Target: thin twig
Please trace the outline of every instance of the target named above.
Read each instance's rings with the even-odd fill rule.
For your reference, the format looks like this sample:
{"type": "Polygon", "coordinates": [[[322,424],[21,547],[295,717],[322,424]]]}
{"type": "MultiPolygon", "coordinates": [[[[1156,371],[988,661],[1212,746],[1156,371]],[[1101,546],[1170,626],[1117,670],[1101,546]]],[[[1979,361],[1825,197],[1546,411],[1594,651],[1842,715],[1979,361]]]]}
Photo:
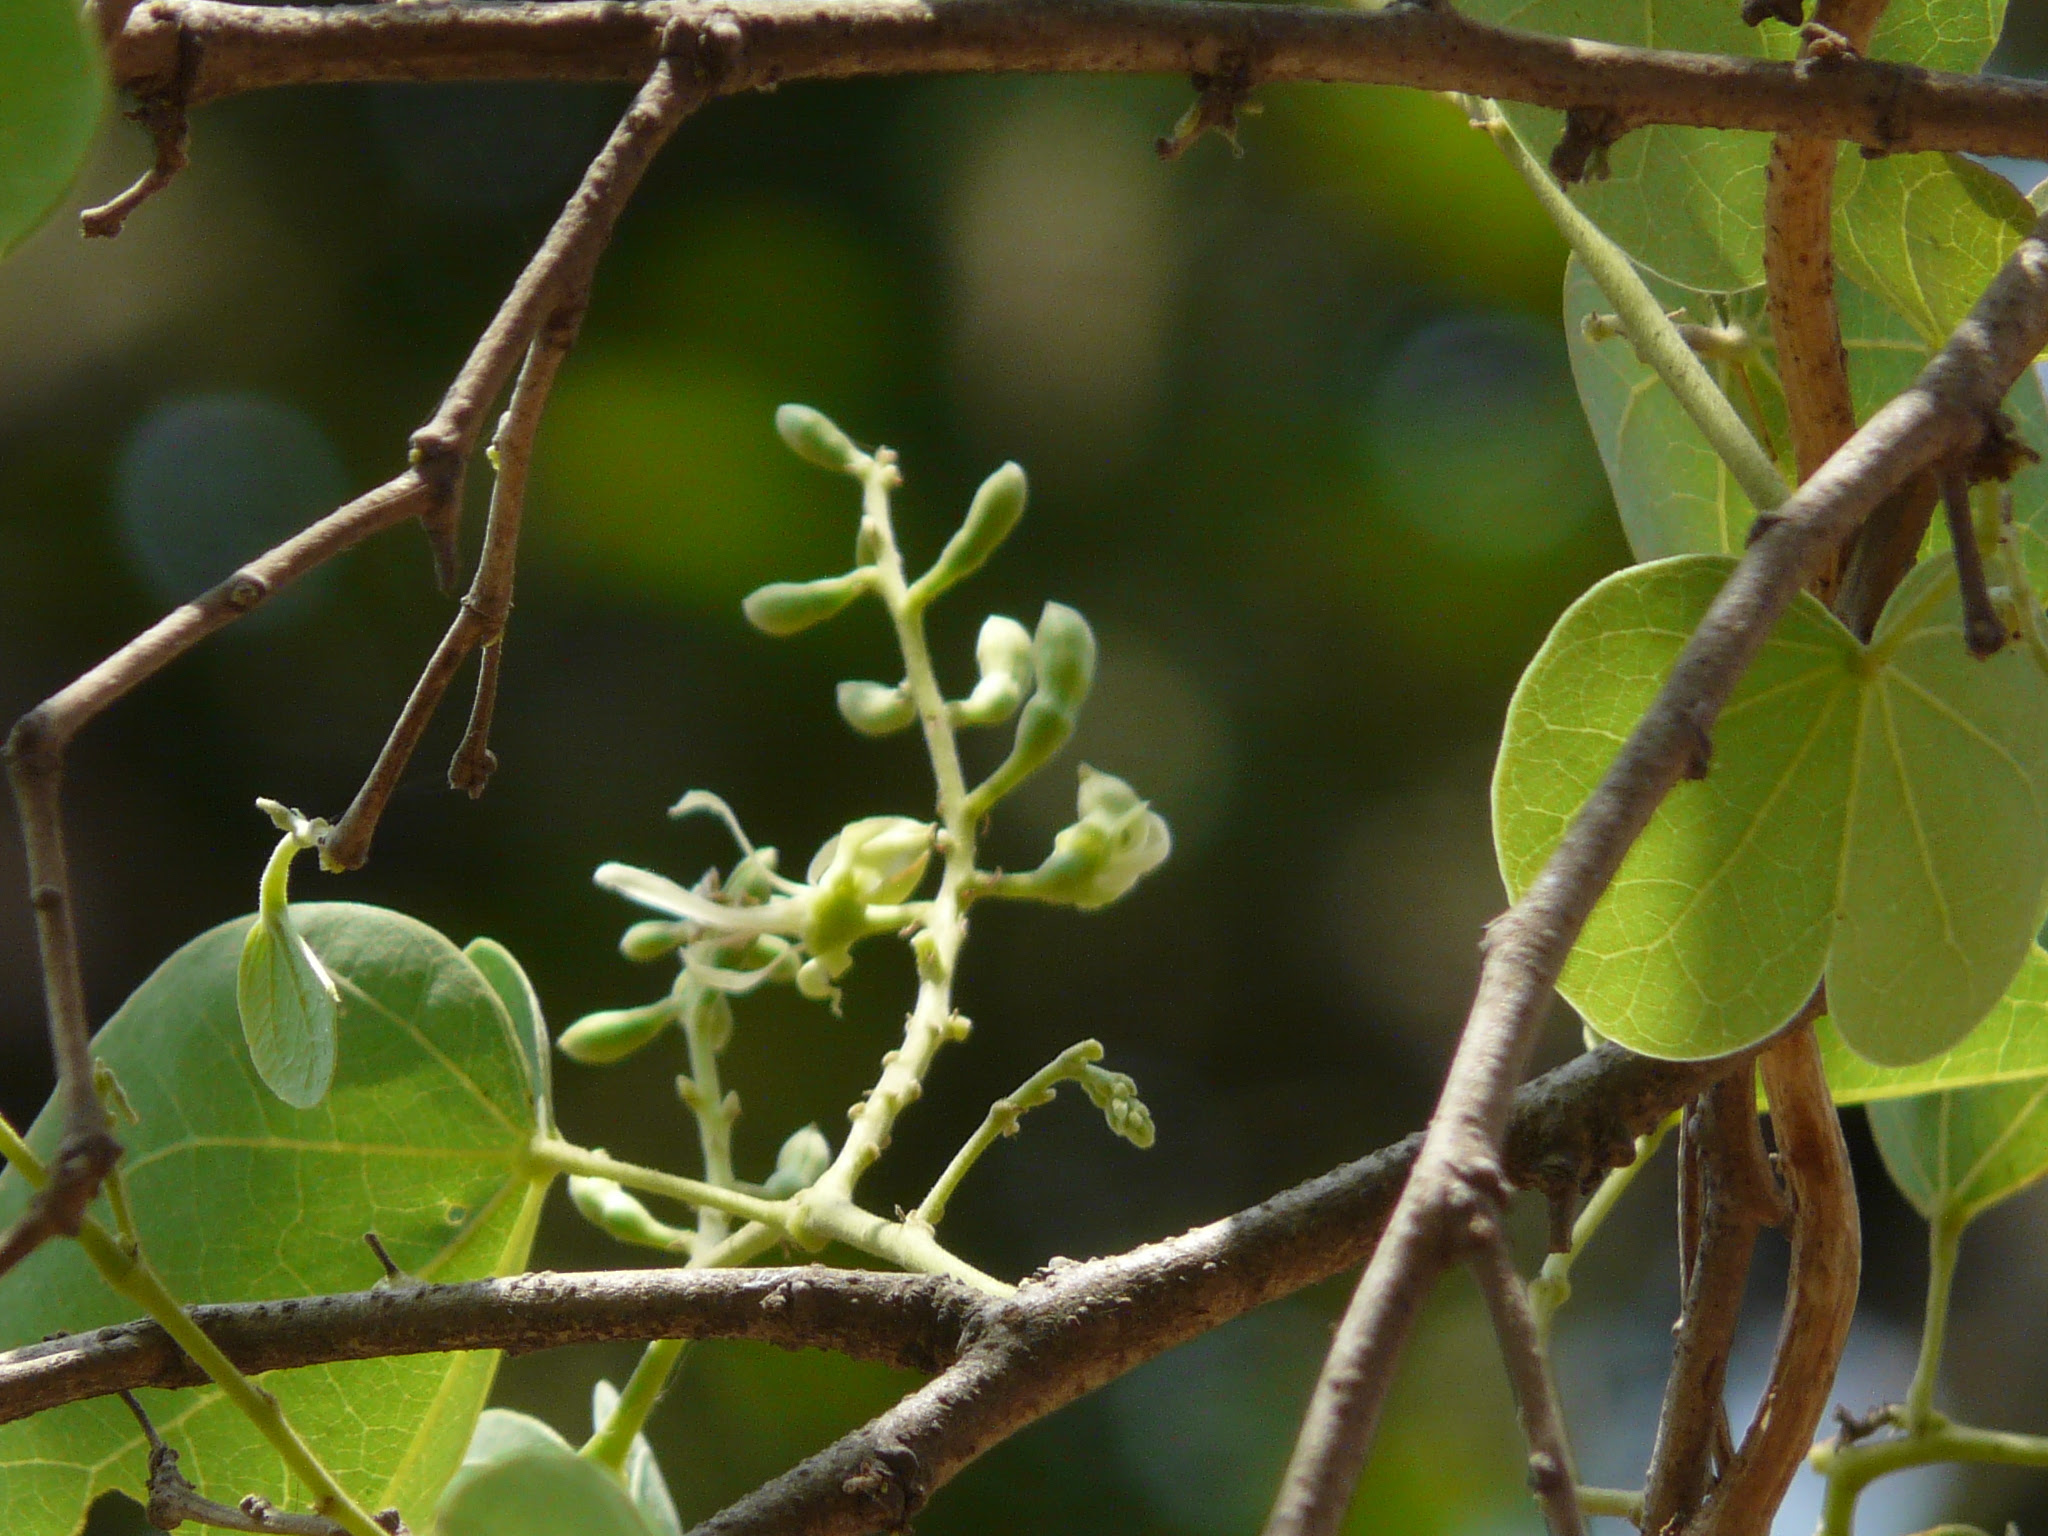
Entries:
{"type": "Polygon", "coordinates": [[[1759,1131],[1753,1073],[1746,1071],[1724,1079],[1703,1097],[1687,1149],[1694,1155],[1699,1240],[1687,1277],[1653,1455],[1644,1490],[1644,1529],[1659,1532],[1689,1519],[1707,1494],[1712,1464],[1726,1466],[1732,1454],[1724,1396],[1727,1366],[1741,1312],[1744,1288],[1760,1227],[1779,1223],[1787,1215],[1767,1162],[1759,1131]]]}
{"type": "Polygon", "coordinates": [[[1490,927],[1479,989],[1413,1176],[1340,1327],[1267,1530],[1269,1536],[1330,1536],[1341,1524],[1400,1357],[1426,1292],[1456,1254],[1449,1237],[1474,1201],[1488,1198],[1501,1180],[1497,1151],[1511,1093],[1549,1009],[1553,985],[1594,904],[1666,793],[1697,758],[1698,745],[1771,628],[1826,557],[1894,489],[1917,471],[1986,440],[2005,392],[2048,341],[2048,220],[2023,240],[1964,323],[1909,389],[1886,406],[1777,512],[1759,517],[1753,541],[1682,652],[1670,676],[1520,903],[1490,927]]]}
{"type": "MultiPolygon", "coordinates": [[[[483,413],[500,392],[521,349],[528,355],[501,430],[499,474],[483,556],[463,606],[424,670],[360,791],[321,846],[322,863],[330,869],[356,869],[366,860],[378,820],[453,676],[477,645],[495,646],[509,610],[526,477],[533,441],[555,373],[576,334],[596,267],[623,210],[660,147],[708,95],[731,53],[730,35],[709,24],[692,56],[661,57],[500,308],[435,415],[412,439],[414,459],[432,475],[435,464],[447,508],[459,508],[461,475],[483,413]]],[[[458,788],[480,792],[488,750],[475,725],[490,718],[489,697],[483,694],[451,775],[458,788]]],[[[452,531],[440,546],[443,570],[452,569],[452,531]]]]}
{"type": "Polygon", "coordinates": [[[1970,486],[1966,471],[1960,465],[1944,465],[1938,476],[1956,571],[1965,643],[1971,655],[1982,660],[1999,652],[2010,636],[1992,603],[1986,583],[1984,566],[1970,501],[1970,486]]]}
{"type": "Polygon", "coordinates": [[[1688,1536],[1765,1536],[1825,1413],[1855,1307],[1860,1271],[1860,1233],[1852,1174],[1838,1116],[1827,1087],[1812,1024],[1803,1022],[1772,1044],[1759,1059],[1779,1151],[1779,1167],[1789,1184],[1793,1211],[1790,1273],[1779,1335],[1764,1393],[1743,1442],[1687,1531],[1688,1536]]]}
{"type": "Polygon", "coordinates": [[[1488,1304],[1528,1449],[1527,1481],[1545,1515],[1552,1536],[1582,1536],[1584,1523],[1576,1492],[1577,1482],[1550,1364],[1531,1311],[1528,1292],[1518,1272],[1498,1212],[1483,1217],[1473,1233],[1476,1250],[1469,1263],[1488,1304]]]}
{"type": "MultiPolygon", "coordinates": [[[[185,72],[181,71],[180,81],[161,94],[146,99],[126,116],[143,126],[151,136],[154,154],[152,164],[136,182],[107,203],[80,211],[80,230],[86,238],[111,238],[119,235],[131,213],[166,187],[189,162],[190,135],[182,82],[185,72]]],[[[192,50],[183,50],[188,58],[192,50]]]]}
{"type": "MultiPolygon", "coordinates": [[[[1791,63],[1616,46],[1478,24],[1448,5],[1402,5],[1370,10],[1220,3],[1216,0],[1092,0],[1089,5],[1050,7],[1037,0],[834,0],[732,0],[684,11],[686,31],[733,27],[745,42],[743,63],[717,86],[726,95],[795,80],[960,72],[1214,74],[1242,58],[1254,84],[1304,80],[1389,85],[1608,111],[1625,121],[1801,133],[1893,152],[1945,150],[2048,159],[2048,84],[1952,74],[1854,58],[1808,73],[1791,63]]],[[[559,3],[266,6],[207,0],[157,0],[137,7],[111,48],[113,75],[121,87],[145,96],[173,74],[181,31],[201,44],[192,103],[278,86],[347,80],[644,79],[659,57],[671,8],[660,0],[563,0],[559,3]]]]}

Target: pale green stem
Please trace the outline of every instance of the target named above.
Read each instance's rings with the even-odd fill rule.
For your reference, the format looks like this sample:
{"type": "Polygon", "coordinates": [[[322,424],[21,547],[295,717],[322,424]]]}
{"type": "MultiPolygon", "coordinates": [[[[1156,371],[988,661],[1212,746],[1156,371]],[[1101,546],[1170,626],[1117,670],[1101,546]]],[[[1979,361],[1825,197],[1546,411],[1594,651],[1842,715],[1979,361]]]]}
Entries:
{"type": "Polygon", "coordinates": [[[1640,1171],[1647,1165],[1678,1118],[1674,1114],[1636,1143],[1636,1158],[1627,1166],[1609,1171],[1574,1223],[1570,1250],[1547,1256],[1536,1278],[1528,1284],[1532,1316],[1541,1346],[1548,1353],[1553,1317],[1571,1295],[1570,1273],[1574,1262],[1617,1205],[1640,1171]]]}
{"type": "MultiPolygon", "coordinates": [[[[705,1182],[728,1189],[736,1183],[731,1153],[733,1115],[724,1100],[717,1051],[710,1046],[695,1006],[684,1005],[681,1022],[688,1046],[693,1094],[686,1100],[698,1125],[705,1182]]],[[[697,1233],[706,1247],[721,1243],[729,1233],[727,1213],[708,1206],[698,1209],[697,1233]]]]}
{"type": "Polygon", "coordinates": [[[1724,463],[1758,512],[1773,511],[1790,497],[1790,487],[1639,274],[1630,258],[1576,208],[1545,167],[1530,154],[1492,102],[1474,103],[1480,125],[1503,150],[1617,312],[1640,358],[1657,373],[1724,463]]]}
{"type": "Polygon", "coordinates": [[[118,1165],[110,1170],[103,1182],[102,1188],[108,1200],[117,1235],[125,1247],[131,1252],[139,1250],[140,1243],[125,1185],[125,1179],[118,1165]]]}
{"type": "Polygon", "coordinates": [[[606,1421],[580,1449],[579,1455],[605,1468],[621,1479],[634,1441],[666,1389],[672,1373],[681,1360],[690,1341],[681,1339],[666,1339],[649,1342],[606,1421]]]}
{"type": "Polygon", "coordinates": [[[1958,1261],[1960,1240],[1966,1220],[1945,1212],[1930,1222],[1930,1271],[1919,1356],[1903,1409],[1904,1427],[1910,1435],[1919,1433],[1933,1418],[1932,1401],[1944,1346],[1954,1272],[1958,1261]]]}
{"type": "Polygon", "coordinates": [[[1997,1464],[2027,1468],[2048,1468],[2048,1437],[2021,1435],[1952,1424],[1933,1414],[1922,1432],[1880,1442],[1845,1445],[1825,1441],[1809,1455],[1810,1464],[1827,1478],[1819,1536],[1852,1536],[1855,1504],[1864,1488],[1884,1475],[1918,1466],[1943,1463],[1997,1464]]]}
{"type": "Polygon", "coordinates": [[[600,1151],[583,1148],[551,1136],[537,1136],[529,1148],[529,1155],[537,1165],[562,1173],[609,1179],[625,1187],[658,1195],[701,1209],[708,1207],[748,1221],[760,1221],[786,1230],[791,1202],[764,1198],[618,1160],[600,1151]]]}
{"type": "Polygon", "coordinates": [[[1012,1133],[1026,1110],[1049,1101],[1058,1082],[1079,1079],[1089,1065],[1100,1059],[1104,1051],[1099,1043],[1090,1039],[1071,1047],[1031,1077],[1012,1094],[995,1102],[972,1137],[961,1147],[919,1206],[911,1219],[935,1228],[942,1219],[948,1202],[980,1157],[1001,1137],[1012,1133]]]}
{"type": "Polygon", "coordinates": [[[1641,1490],[1621,1490],[1580,1485],[1576,1490],[1577,1502],[1582,1513],[1589,1516],[1606,1516],[1624,1519],[1639,1525],[1643,1516],[1645,1497],[1641,1490]]]}
{"type": "MultiPolygon", "coordinates": [[[[956,738],[925,636],[922,605],[911,601],[890,515],[889,492],[897,480],[893,456],[879,452],[864,474],[863,541],[873,549],[876,588],[890,614],[934,773],[938,816],[945,837],[942,882],[926,913],[918,947],[919,990],[900,1049],[886,1057],[882,1074],[868,1096],[852,1111],[849,1133],[832,1165],[810,1190],[796,1198],[801,1209],[796,1234],[808,1242],[814,1234],[853,1242],[852,1229],[873,1233],[876,1219],[851,1207],[855,1186],[888,1144],[896,1117],[921,1095],[923,1082],[938,1052],[953,1035],[951,987],[965,933],[962,892],[975,873],[977,827],[970,813],[956,738]]],[[[965,1268],[932,1243],[918,1269],[937,1268],[957,1275],[965,1268]]],[[[891,1236],[892,1259],[906,1250],[891,1236]]]]}
{"type": "Polygon", "coordinates": [[[0,1158],[20,1172],[32,1190],[40,1190],[46,1186],[49,1177],[47,1167],[31,1149],[4,1115],[0,1115],[0,1158]]]}

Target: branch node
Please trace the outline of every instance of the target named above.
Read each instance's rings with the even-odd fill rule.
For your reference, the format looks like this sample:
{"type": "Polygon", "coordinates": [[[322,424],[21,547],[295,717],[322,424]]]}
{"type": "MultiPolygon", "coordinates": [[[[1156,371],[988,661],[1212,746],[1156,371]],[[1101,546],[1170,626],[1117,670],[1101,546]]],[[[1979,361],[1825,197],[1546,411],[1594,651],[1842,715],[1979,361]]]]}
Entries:
{"type": "Polygon", "coordinates": [[[1982,435],[1964,470],[1971,481],[2007,481],[2023,469],[2040,461],[2040,454],[2018,436],[2013,420],[2001,411],[1987,412],[1982,435]]]}
{"type": "Polygon", "coordinates": [[[1801,25],[1799,34],[1804,45],[1794,71],[1802,78],[1815,71],[1855,60],[1861,56],[1851,39],[1840,32],[1817,21],[1801,25]]]}
{"type": "Polygon", "coordinates": [[[1549,169],[1559,183],[1567,186],[1590,180],[1605,180],[1609,176],[1608,151],[1635,125],[1617,109],[1600,106],[1582,106],[1568,109],[1563,135],[1549,157],[1549,169]]]}
{"type": "Polygon", "coordinates": [[[1235,156],[1242,158],[1244,151],[1238,137],[1241,116],[1257,115],[1261,108],[1248,100],[1253,85],[1249,61],[1243,54],[1230,57],[1211,72],[1194,72],[1189,78],[1198,98],[1180,117],[1170,134],[1156,139],[1154,149],[1160,160],[1169,162],[1179,159],[1203,137],[1213,131],[1229,144],[1235,156]]]}
{"type": "Polygon", "coordinates": [[[187,106],[190,84],[195,74],[199,50],[196,39],[181,23],[178,28],[177,69],[168,87],[145,97],[125,117],[143,127],[152,137],[155,157],[149,169],[134,183],[107,203],[80,211],[80,230],[85,238],[112,238],[119,235],[129,217],[151,198],[160,193],[189,162],[190,139],[187,106]]]}
{"type": "Polygon", "coordinates": [[[1743,0],[1740,16],[1746,25],[1757,27],[1767,20],[1776,20],[1793,27],[1799,27],[1804,21],[1802,0],[1743,0]]]}
{"type": "Polygon", "coordinates": [[[869,1505],[886,1524],[880,1528],[892,1531],[906,1530],[909,1521],[924,1505],[930,1494],[930,1479],[921,1459],[910,1447],[899,1443],[877,1447],[862,1456],[855,1471],[842,1480],[840,1491],[869,1505]]]}

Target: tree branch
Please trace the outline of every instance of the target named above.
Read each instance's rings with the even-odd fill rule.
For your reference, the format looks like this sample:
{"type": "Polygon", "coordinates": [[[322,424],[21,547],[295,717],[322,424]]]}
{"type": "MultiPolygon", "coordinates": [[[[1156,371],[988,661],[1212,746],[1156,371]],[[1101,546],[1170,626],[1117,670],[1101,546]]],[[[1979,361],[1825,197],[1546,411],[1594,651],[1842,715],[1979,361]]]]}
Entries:
{"type": "Polygon", "coordinates": [[[1498,1155],[1512,1091],[1550,1004],[1552,988],[1591,910],[1666,793],[1685,773],[1736,683],[1793,597],[1883,498],[1917,472],[1953,455],[1971,453],[1992,433],[2005,392],[2048,342],[2048,218],[2021,243],[1964,322],[1908,390],[1888,404],[1780,509],[1757,518],[1749,548],[1683,650],[1669,678],[1523,898],[1490,928],[1479,989],[1415,1171],[1340,1327],[1267,1530],[1268,1536],[1331,1536],[1348,1506],[1398,1360],[1427,1291],[1456,1254],[1455,1235],[1494,1194],[1502,1178],[1498,1155]]]}
{"type": "MultiPolygon", "coordinates": [[[[1221,1221],[1111,1259],[1055,1266],[1003,1304],[944,1278],[810,1267],[792,1270],[644,1270],[574,1275],[535,1273],[504,1279],[192,1309],[193,1319],[245,1373],[410,1353],[491,1348],[518,1353],[576,1343],[668,1337],[749,1338],[791,1347],[816,1347],[930,1372],[993,1338],[1074,1337],[1061,1358],[1103,1356],[1062,1403],[1188,1338],[1360,1262],[1369,1252],[1421,1144],[1412,1137],[1221,1221]]],[[[1519,1186],[1539,1190],[1588,1187],[1634,1155],[1634,1141],[1733,1065],[1654,1062],[1606,1045],[1528,1084],[1518,1096],[1505,1162],[1519,1186]]],[[[205,1378],[154,1323],[137,1322],[28,1345],[0,1356],[0,1423],[124,1388],[198,1386],[205,1378]]],[[[1014,1403],[1003,1386],[1000,1414],[1006,1434],[1057,1406],[1014,1403]]],[[[939,1481],[991,1444],[958,1436],[939,1481]]]]}
{"type": "MultiPolygon", "coordinates": [[[[1944,73],[1853,58],[1810,73],[1788,63],[1616,46],[1481,25],[1445,6],[1397,5],[1370,12],[1188,0],[1089,0],[1053,7],[1029,0],[740,0],[675,12],[684,33],[731,25],[745,41],[741,62],[716,88],[727,95],[795,80],[960,72],[1211,73],[1242,65],[1251,83],[1318,81],[1404,86],[1606,111],[1635,126],[1659,123],[1797,133],[1854,142],[1884,153],[1945,149],[2048,159],[2048,83],[1944,73]]],[[[277,86],[343,81],[531,79],[643,80],[654,67],[671,9],[657,0],[561,0],[557,3],[266,6],[207,0],[152,0],[136,6],[110,47],[115,83],[144,98],[175,75],[181,35],[200,45],[188,97],[193,104],[277,86]]]]}

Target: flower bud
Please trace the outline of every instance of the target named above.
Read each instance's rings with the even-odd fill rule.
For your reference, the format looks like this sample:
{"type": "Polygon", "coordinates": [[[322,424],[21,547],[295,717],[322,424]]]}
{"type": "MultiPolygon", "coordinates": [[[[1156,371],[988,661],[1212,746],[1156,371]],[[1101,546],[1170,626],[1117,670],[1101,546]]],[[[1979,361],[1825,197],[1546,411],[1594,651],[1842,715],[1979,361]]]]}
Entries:
{"type": "Polygon", "coordinates": [[[675,1252],[687,1251],[692,1245],[692,1234],[660,1222],[637,1198],[609,1179],[571,1175],[567,1181],[571,1200],[581,1215],[599,1229],[624,1242],[675,1252]]]}
{"type": "Polygon", "coordinates": [[[787,446],[799,457],[816,466],[833,472],[857,474],[869,459],[835,423],[814,408],[794,403],[779,406],[775,418],[776,430],[787,446]]]}
{"type": "Polygon", "coordinates": [[[722,1051],[730,1043],[734,1025],[734,1018],[729,1000],[724,993],[693,984],[686,978],[678,987],[682,1022],[696,1037],[696,1044],[714,1054],[722,1051]]]}
{"type": "Polygon", "coordinates": [[[1089,624],[1077,610],[1058,603],[1048,602],[1042,612],[1032,645],[1040,694],[1054,701],[1068,714],[1077,714],[1092,687],[1096,665],[1096,641],[1089,624]]]}
{"type": "Polygon", "coordinates": [[[965,519],[929,570],[915,583],[914,596],[923,601],[954,585],[980,568],[1012,531],[1023,514],[1028,494],[1024,471],[1012,461],[992,473],[977,490],[965,519]]]}
{"type": "Polygon", "coordinates": [[[812,958],[804,963],[798,972],[795,985],[800,994],[811,1001],[820,1002],[835,1002],[840,990],[835,986],[830,972],[822,961],[812,958]]]}
{"type": "Polygon", "coordinates": [[[620,1060],[650,1043],[661,1031],[679,1018],[677,1001],[671,998],[643,1007],[598,1012],[585,1016],[563,1032],[556,1042],[556,1048],[571,1059],[587,1065],[606,1065],[620,1060]]]}
{"type": "Polygon", "coordinates": [[[1033,676],[1031,635],[1019,622],[1002,615],[993,615],[984,622],[977,640],[976,655],[981,679],[968,698],[953,705],[953,717],[961,724],[977,726],[996,725],[1011,716],[1030,687],[1033,676]]]}
{"type": "Polygon", "coordinates": [[[1148,1107],[1138,1097],[1135,1081],[1125,1074],[1092,1067],[1080,1079],[1083,1089],[1094,1104],[1103,1114],[1111,1131],[1140,1149],[1150,1148],[1155,1139],[1156,1129],[1148,1107]]]}
{"type": "Polygon", "coordinates": [[[644,962],[657,960],[672,952],[688,940],[691,924],[657,919],[636,922],[630,926],[620,940],[619,948],[622,955],[629,960],[644,962]]]}
{"type": "Polygon", "coordinates": [[[822,1176],[832,1161],[831,1146],[816,1124],[810,1124],[792,1134],[784,1143],[778,1153],[774,1172],[764,1185],[764,1192],[772,1198],[786,1198],[808,1188],[822,1176]]]}
{"type": "Polygon", "coordinates": [[[905,685],[887,686],[873,681],[841,681],[837,686],[837,705],[842,717],[856,731],[866,736],[879,737],[904,729],[916,720],[916,709],[905,685]]]}
{"type": "Polygon", "coordinates": [[[1170,828],[1122,781],[1083,765],[1077,803],[1081,818],[1055,836],[1053,851],[1037,869],[1025,874],[999,877],[990,888],[994,894],[1059,903],[1091,911],[1117,899],[1146,874],[1163,862],[1171,850],[1170,828]]]}
{"type": "Polygon", "coordinates": [[[765,585],[747,596],[742,605],[747,620],[764,633],[780,637],[796,634],[836,615],[869,588],[870,578],[865,570],[857,570],[843,575],[804,583],[782,582],[765,585]]]}

